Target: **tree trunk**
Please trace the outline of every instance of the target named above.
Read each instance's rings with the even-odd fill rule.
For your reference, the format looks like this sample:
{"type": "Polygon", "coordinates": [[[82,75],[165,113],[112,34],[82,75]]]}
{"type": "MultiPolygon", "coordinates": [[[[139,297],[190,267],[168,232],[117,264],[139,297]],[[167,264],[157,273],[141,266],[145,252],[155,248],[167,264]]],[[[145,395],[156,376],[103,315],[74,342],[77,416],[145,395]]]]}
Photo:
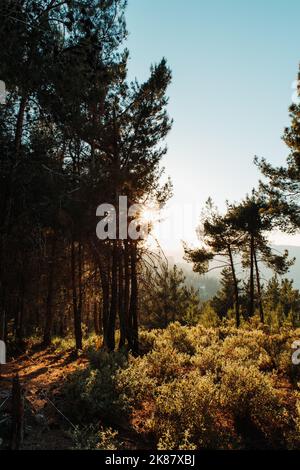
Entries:
{"type": "Polygon", "coordinates": [[[77,327],[75,332],[76,340],[76,348],[78,349],[82,349],[82,329],[81,325],[82,319],[83,295],[82,273],[83,269],[83,248],[81,243],[79,241],[78,250],[78,299],[77,318],[76,325],[77,327]]]}
{"type": "Polygon", "coordinates": [[[254,313],[254,237],[251,233],[250,244],[250,290],[249,309],[249,316],[252,317],[254,313]]]}
{"type": "Polygon", "coordinates": [[[124,288],[123,281],[124,283],[123,262],[123,252],[122,245],[119,249],[119,272],[118,299],[119,320],[120,326],[120,332],[119,349],[123,348],[125,346],[126,336],[126,323],[124,307],[124,288]]]}
{"type": "Polygon", "coordinates": [[[24,307],[25,291],[24,282],[22,278],[20,285],[19,292],[19,293],[17,301],[15,316],[15,334],[17,343],[21,346],[23,345],[23,336],[24,330],[23,332],[24,320],[24,307]]]}
{"type": "Polygon", "coordinates": [[[7,313],[6,291],[4,287],[3,283],[0,283],[1,298],[0,303],[1,301],[0,322],[0,340],[4,340],[5,342],[5,332],[7,328],[7,317],[6,313],[7,313]]]}
{"type": "Polygon", "coordinates": [[[131,261],[131,290],[130,303],[129,314],[131,330],[130,333],[130,342],[132,346],[132,352],[137,356],[139,352],[138,337],[138,297],[137,274],[137,250],[135,242],[131,242],[131,251],[130,255],[131,261]]]}
{"type": "Polygon", "coordinates": [[[257,288],[258,297],[259,305],[260,319],[263,324],[264,322],[264,312],[262,300],[261,287],[260,280],[260,276],[257,258],[256,254],[256,250],[254,250],[254,258],[256,274],[257,288]]]}
{"type": "Polygon", "coordinates": [[[233,280],[234,285],[235,299],[235,309],[236,319],[236,323],[237,329],[240,325],[240,305],[239,300],[238,283],[236,275],[235,270],[234,262],[231,248],[232,247],[228,246],[228,250],[230,259],[230,262],[233,280]]]}
{"type": "Polygon", "coordinates": [[[102,312],[100,310],[100,315],[103,314],[102,315],[99,319],[99,325],[102,325],[103,335],[103,345],[106,349],[107,345],[107,330],[108,326],[109,308],[109,285],[108,274],[105,270],[105,269],[102,262],[99,266],[100,278],[101,278],[102,300],[102,312]]]}
{"type": "Polygon", "coordinates": [[[117,249],[116,240],[113,243],[112,267],[111,286],[111,292],[110,307],[108,323],[107,328],[107,346],[109,351],[113,351],[115,348],[115,325],[117,313],[118,301],[118,268],[117,249]]]}
{"type": "Polygon", "coordinates": [[[27,94],[24,94],[21,99],[18,113],[17,120],[15,135],[15,152],[16,160],[20,160],[20,155],[22,140],[24,122],[25,110],[27,104],[27,100],[28,100],[27,94]]]}
{"type": "Polygon", "coordinates": [[[100,330],[99,319],[98,310],[97,301],[94,301],[93,306],[93,314],[94,330],[96,335],[99,336],[100,334],[100,330]]]}
{"type": "Polygon", "coordinates": [[[130,331],[129,316],[130,291],[130,273],[129,262],[130,264],[129,257],[129,247],[128,242],[126,239],[124,242],[125,246],[124,253],[124,303],[123,308],[125,323],[125,335],[128,341],[130,331]]]}
{"type": "Polygon", "coordinates": [[[76,249],[74,240],[72,240],[71,247],[71,268],[72,290],[73,305],[74,327],[76,347],[76,351],[82,349],[82,342],[81,319],[81,312],[79,309],[77,290],[76,275],[76,249]]]}
{"type": "Polygon", "coordinates": [[[54,288],[53,290],[54,282],[54,267],[55,263],[56,241],[56,236],[54,235],[52,240],[51,255],[50,254],[48,281],[48,289],[46,305],[46,320],[44,332],[43,343],[43,347],[49,347],[51,343],[52,330],[53,322],[53,298],[54,288]]]}

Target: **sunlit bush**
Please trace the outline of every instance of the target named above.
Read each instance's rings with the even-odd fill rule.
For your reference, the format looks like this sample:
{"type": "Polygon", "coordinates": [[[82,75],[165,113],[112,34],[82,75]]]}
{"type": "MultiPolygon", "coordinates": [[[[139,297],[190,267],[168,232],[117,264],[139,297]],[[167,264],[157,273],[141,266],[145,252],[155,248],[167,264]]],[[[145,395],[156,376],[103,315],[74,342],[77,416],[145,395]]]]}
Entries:
{"type": "Polygon", "coordinates": [[[91,348],[87,351],[91,367],[77,372],[70,377],[65,386],[67,402],[81,423],[104,422],[112,417],[117,422],[127,417],[132,428],[152,442],[159,449],[183,449],[187,450],[209,448],[223,449],[246,448],[298,448],[300,444],[300,422],[299,389],[300,367],[292,364],[292,342],[300,337],[300,331],[283,326],[279,333],[258,322],[256,329],[249,323],[245,323],[237,330],[231,320],[224,320],[216,327],[206,327],[202,324],[191,327],[173,323],[164,330],[142,331],[142,356],[136,357],[119,353],[109,354],[91,348]]]}
{"type": "Polygon", "coordinates": [[[168,436],[172,439],[173,445],[173,449],[179,449],[182,445],[184,441],[190,446],[198,448],[220,448],[224,447],[224,439],[228,440],[228,435],[222,432],[222,428],[219,421],[218,411],[217,386],[214,381],[214,377],[210,375],[201,376],[197,371],[193,371],[184,378],[175,380],[170,383],[162,385],[157,392],[155,398],[155,410],[152,416],[146,424],[148,430],[154,432],[161,445],[163,439],[168,436]],[[188,433],[188,443],[187,440],[187,431],[188,433]]]}
{"type": "Polygon", "coordinates": [[[69,375],[63,387],[63,393],[65,397],[66,407],[67,411],[80,422],[87,422],[87,420],[98,420],[117,415],[120,410],[119,398],[115,388],[115,375],[118,369],[124,366],[126,359],[123,355],[118,353],[110,354],[100,351],[95,351],[89,354],[91,366],[85,369],[80,369],[69,375]]]}
{"type": "Polygon", "coordinates": [[[123,445],[118,439],[118,433],[110,428],[106,428],[100,427],[100,430],[97,425],[91,425],[81,426],[76,426],[71,435],[74,443],[73,445],[73,449],[78,450],[118,450],[123,445]]]}
{"type": "Polygon", "coordinates": [[[258,438],[264,446],[280,445],[284,444],[283,440],[284,432],[289,426],[288,411],[285,407],[281,396],[274,386],[275,377],[262,373],[256,366],[252,365],[244,366],[232,361],[228,361],[224,366],[221,380],[220,391],[220,401],[222,406],[226,409],[232,412],[241,433],[244,435],[248,432],[256,432],[258,438]]]}

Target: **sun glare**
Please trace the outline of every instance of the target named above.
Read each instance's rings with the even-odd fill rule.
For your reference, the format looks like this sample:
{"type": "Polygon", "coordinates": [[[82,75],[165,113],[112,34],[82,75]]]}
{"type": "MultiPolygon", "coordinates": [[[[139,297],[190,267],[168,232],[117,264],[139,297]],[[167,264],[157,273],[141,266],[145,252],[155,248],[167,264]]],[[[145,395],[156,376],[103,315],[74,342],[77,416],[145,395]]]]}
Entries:
{"type": "Polygon", "coordinates": [[[158,221],[158,212],[156,209],[146,207],[148,208],[144,208],[141,213],[141,219],[145,222],[153,225],[154,223],[158,221]]]}

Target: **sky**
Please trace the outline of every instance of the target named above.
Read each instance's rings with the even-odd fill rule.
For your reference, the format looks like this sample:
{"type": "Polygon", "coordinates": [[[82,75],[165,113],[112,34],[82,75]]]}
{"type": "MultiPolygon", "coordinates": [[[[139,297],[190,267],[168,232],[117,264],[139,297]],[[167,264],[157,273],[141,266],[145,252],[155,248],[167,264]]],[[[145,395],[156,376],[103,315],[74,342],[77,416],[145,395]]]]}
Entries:
{"type": "MultiPolygon", "coordinates": [[[[130,52],[129,77],[142,81],[148,79],[150,66],[165,57],[173,73],[173,80],[168,92],[170,98],[168,112],[174,120],[173,128],[167,139],[168,151],[162,163],[166,170],[165,174],[172,178],[174,197],[169,201],[166,212],[161,215],[163,222],[156,225],[155,232],[167,255],[181,251],[181,239],[196,245],[195,227],[202,207],[210,195],[220,210],[224,210],[226,200],[239,201],[257,185],[260,175],[253,162],[254,155],[262,156],[277,166],[284,163],[289,151],[281,139],[284,128],[290,124],[288,109],[295,96],[295,88],[300,58],[300,0],[187,0],[128,0],[127,15],[127,25],[129,32],[127,46],[130,52]]],[[[272,236],[273,243],[300,245],[300,236],[291,237],[277,233],[272,236]]]]}

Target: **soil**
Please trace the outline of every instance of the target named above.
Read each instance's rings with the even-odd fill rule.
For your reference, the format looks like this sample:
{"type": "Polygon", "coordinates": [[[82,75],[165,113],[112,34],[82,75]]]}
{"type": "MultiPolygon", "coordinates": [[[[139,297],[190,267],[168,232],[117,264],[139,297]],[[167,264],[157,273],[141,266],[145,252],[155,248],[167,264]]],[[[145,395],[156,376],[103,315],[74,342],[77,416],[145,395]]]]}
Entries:
{"type": "Polygon", "coordinates": [[[1,365],[0,376],[0,437],[3,441],[2,449],[5,445],[8,437],[5,427],[5,420],[9,421],[10,416],[12,380],[14,376],[18,375],[24,394],[25,424],[24,440],[21,449],[33,449],[58,450],[71,448],[72,444],[70,432],[74,426],[70,418],[61,411],[59,404],[60,388],[65,377],[76,369],[87,366],[87,360],[83,357],[76,359],[68,352],[59,353],[47,350],[28,354],[23,354],[4,365],[1,365]]]}

